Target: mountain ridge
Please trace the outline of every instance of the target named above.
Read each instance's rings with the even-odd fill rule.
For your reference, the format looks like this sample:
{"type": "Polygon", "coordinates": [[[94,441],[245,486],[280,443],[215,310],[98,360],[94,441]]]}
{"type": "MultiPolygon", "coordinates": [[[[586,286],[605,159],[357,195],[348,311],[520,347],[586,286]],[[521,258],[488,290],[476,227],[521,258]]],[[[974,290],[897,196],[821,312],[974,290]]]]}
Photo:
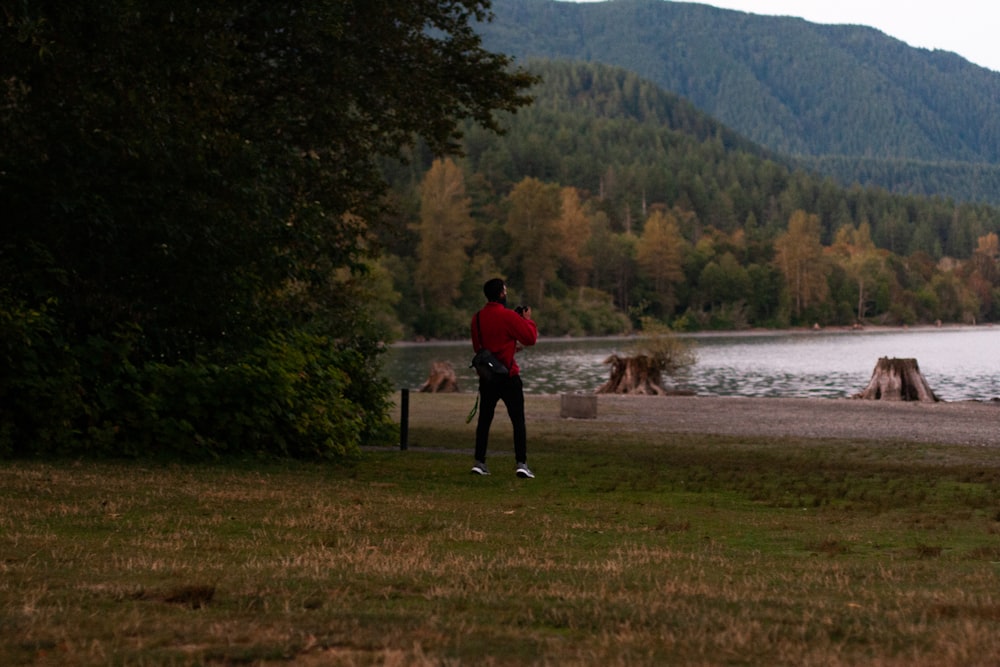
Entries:
{"type": "Polygon", "coordinates": [[[659,0],[623,0],[581,4],[544,0],[494,0],[495,21],[480,27],[486,47],[523,59],[538,57],[600,62],[628,69],[691,101],[697,107],[750,140],[848,184],[854,181],[912,194],[940,194],[966,200],[999,201],[994,168],[1000,164],[1000,75],[946,51],[919,49],[865,26],[815,24],[799,18],[762,16],[700,4],[659,0]],[[923,190],[917,183],[935,178],[913,178],[912,169],[931,170],[945,164],[952,175],[959,165],[958,189],[941,191],[923,190]],[[851,176],[849,165],[861,161],[879,166],[851,176]]]}

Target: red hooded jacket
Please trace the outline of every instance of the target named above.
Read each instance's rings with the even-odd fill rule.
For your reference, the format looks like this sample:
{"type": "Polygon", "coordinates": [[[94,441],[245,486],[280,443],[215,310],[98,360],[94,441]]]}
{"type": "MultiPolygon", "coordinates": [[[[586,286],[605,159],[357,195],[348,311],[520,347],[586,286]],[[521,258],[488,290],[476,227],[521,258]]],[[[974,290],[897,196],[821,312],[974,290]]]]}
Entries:
{"type": "Polygon", "coordinates": [[[482,347],[489,349],[508,369],[511,376],[519,375],[519,368],[514,359],[517,343],[530,347],[536,343],[538,335],[536,323],[497,302],[488,302],[477,314],[481,328],[482,344],[480,344],[480,331],[477,325],[477,316],[473,316],[471,327],[471,337],[474,351],[478,352],[482,347]]]}

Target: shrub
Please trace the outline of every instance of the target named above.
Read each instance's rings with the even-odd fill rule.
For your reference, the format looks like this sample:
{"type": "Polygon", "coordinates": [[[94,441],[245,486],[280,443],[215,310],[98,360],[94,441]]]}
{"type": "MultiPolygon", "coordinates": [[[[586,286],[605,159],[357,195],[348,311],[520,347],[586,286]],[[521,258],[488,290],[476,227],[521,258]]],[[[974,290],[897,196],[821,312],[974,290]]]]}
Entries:
{"type": "Polygon", "coordinates": [[[352,457],[365,441],[388,441],[395,433],[395,426],[386,420],[388,391],[374,362],[378,352],[365,347],[375,343],[363,341],[338,341],[302,332],[275,335],[233,364],[202,359],[135,366],[129,359],[138,330],[124,330],[113,341],[92,338],[74,350],[60,344],[46,310],[4,308],[0,322],[0,344],[10,372],[0,379],[0,456],[166,457],[189,460],[241,455],[321,460],[352,457]]]}
{"type": "Polygon", "coordinates": [[[333,345],[323,338],[299,335],[274,339],[238,363],[224,365],[209,363],[150,364],[144,369],[133,395],[135,422],[125,424],[129,447],[142,446],[146,451],[128,452],[139,455],[153,453],[198,458],[245,454],[312,459],[328,459],[355,454],[362,440],[363,410],[344,395],[351,381],[341,368],[333,345]]]}
{"type": "Polygon", "coordinates": [[[4,369],[0,376],[0,457],[23,456],[36,450],[59,451],[70,449],[75,435],[73,424],[76,418],[84,412],[84,401],[80,391],[79,366],[68,345],[58,335],[59,330],[51,311],[55,304],[49,303],[36,307],[0,298],[0,365],[4,369]]]}
{"type": "Polygon", "coordinates": [[[652,366],[662,373],[672,376],[682,372],[697,363],[697,356],[690,341],[683,340],[674,333],[669,326],[649,318],[642,318],[642,331],[636,345],[637,355],[648,357],[651,361],[652,366]]]}
{"type": "Polygon", "coordinates": [[[610,296],[597,290],[587,289],[572,294],[563,299],[547,299],[543,305],[534,307],[533,316],[538,323],[541,333],[547,336],[585,336],[618,335],[628,332],[631,327],[627,316],[615,308],[610,296]]]}

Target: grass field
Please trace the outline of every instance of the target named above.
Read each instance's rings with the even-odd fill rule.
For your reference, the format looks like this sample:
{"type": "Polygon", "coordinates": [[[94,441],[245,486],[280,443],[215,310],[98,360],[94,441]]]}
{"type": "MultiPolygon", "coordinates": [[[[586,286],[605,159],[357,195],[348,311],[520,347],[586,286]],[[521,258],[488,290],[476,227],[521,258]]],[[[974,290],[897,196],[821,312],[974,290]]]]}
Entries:
{"type": "Polygon", "coordinates": [[[472,425],[464,423],[473,397],[416,395],[411,398],[409,450],[371,450],[349,465],[222,463],[214,465],[7,462],[0,467],[0,665],[374,665],[987,665],[1000,661],[1000,456],[986,448],[860,441],[772,440],[610,429],[601,421],[559,420],[555,397],[529,399],[529,450],[535,481],[514,477],[509,427],[499,414],[491,446],[492,477],[470,476],[472,425]]]}

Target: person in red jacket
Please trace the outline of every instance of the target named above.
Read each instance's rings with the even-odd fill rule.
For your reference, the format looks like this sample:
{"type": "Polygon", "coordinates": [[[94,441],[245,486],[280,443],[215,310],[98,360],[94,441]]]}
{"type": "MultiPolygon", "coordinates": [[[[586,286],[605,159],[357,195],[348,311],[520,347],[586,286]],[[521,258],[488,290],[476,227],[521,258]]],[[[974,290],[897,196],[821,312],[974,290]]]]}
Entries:
{"type": "Polygon", "coordinates": [[[512,424],[517,476],[524,478],[535,478],[527,464],[527,441],[523,387],[518,366],[514,357],[519,345],[530,346],[536,343],[538,335],[536,323],[531,319],[531,308],[526,306],[515,311],[507,308],[507,286],[501,278],[493,278],[484,284],[483,290],[488,302],[472,319],[471,334],[474,351],[478,352],[483,347],[489,349],[509,370],[508,376],[489,382],[479,380],[480,403],[475,445],[475,462],[471,472],[481,475],[490,475],[486,462],[489,433],[498,401],[503,400],[512,424]]]}

